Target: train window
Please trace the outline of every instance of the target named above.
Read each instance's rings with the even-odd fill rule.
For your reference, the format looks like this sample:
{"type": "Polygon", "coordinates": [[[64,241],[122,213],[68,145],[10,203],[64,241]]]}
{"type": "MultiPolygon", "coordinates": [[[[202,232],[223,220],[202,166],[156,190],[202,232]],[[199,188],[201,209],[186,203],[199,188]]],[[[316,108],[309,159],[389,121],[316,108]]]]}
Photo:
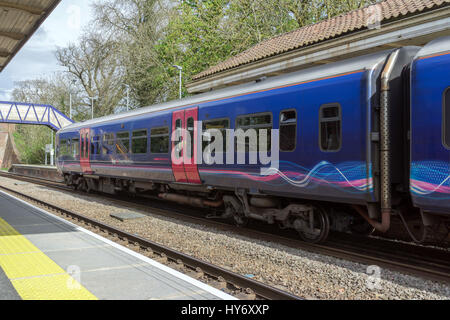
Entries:
{"type": "Polygon", "coordinates": [[[297,114],[296,110],[286,110],[281,112],[280,116],[279,135],[280,142],[279,143],[280,147],[280,151],[289,152],[294,151],[296,147],[297,133],[297,114]]]}
{"type": "Polygon", "coordinates": [[[73,138],[72,141],[72,154],[74,158],[78,156],[80,153],[80,151],[79,138],[73,138]]]}
{"type": "Polygon", "coordinates": [[[102,154],[104,155],[111,154],[115,153],[115,144],[114,139],[115,141],[114,134],[115,133],[108,133],[103,135],[102,148],[102,154]]]}
{"type": "Polygon", "coordinates": [[[130,141],[130,133],[128,132],[119,132],[118,134],[117,132],[116,148],[119,154],[127,154],[129,153],[130,141]]]}
{"type": "Polygon", "coordinates": [[[181,142],[183,138],[182,127],[182,120],[178,118],[175,122],[175,128],[174,133],[175,131],[175,136],[172,136],[174,148],[174,155],[177,159],[181,159],[182,155],[182,150],[183,148],[181,142]]]}
{"type": "Polygon", "coordinates": [[[90,153],[91,155],[95,155],[96,153],[95,154],[96,150],[95,145],[96,141],[95,143],[94,138],[93,136],[91,139],[90,147],[91,147],[90,153]]]}
{"type": "Polygon", "coordinates": [[[85,133],[82,138],[83,142],[83,149],[82,147],[83,153],[83,158],[87,158],[88,156],[88,133],[85,133]]]}
{"type": "Polygon", "coordinates": [[[139,130],[137,131],[133,131],[132,136],[132,153],[135,154],[146,154],[147,152],[147,145],[148,141],[147,136],[147,130],[139,130]]]}
{"type": "Polygon", "coordinates": [[[100,137],[98,136],[94,136],[93,138],[92,136],[91,147],[91,155],[99,155],[101,150],[100,147],[99,140],[100,142],[100,137]]]}
{"type": "MultiPolygon", "coordinates": [[[[265,113],[263,114],[256,114],[243,116],[239,116],[236,121],[236,129],[242,129],[246,133],[245,142],[245,152],[253,151],[253,152],[257,151],[266,152],[271,150],[271,141],[272,119],[272,113],[265,113]],[[266,150],[260,150],[260,146],[259,139],[265,130],[267,134],[267,143],[266,150]],[[252,135],[250,129],[256,130],[256,140],[253,138],[252,140],[252,135]]],[[[236,138],[236,146],[237,150],[243,150],[244,146],[241,145],[242,143],[241,139],[236,138]]]]}
{"type": "Polygon", "coordinates": [[[329,152],[338,151],[341,147],[342,133],[341,122],[341,106],[338,104],[329,104],[321,106],[319,113],[319,117],[320,127],[319,137],[320,149],[325,152],[329,152]]]}
{"type": "MultiPolygon", "coordinates": [[[[222,135],[223,143],[223,152],[226,152],[226,129],[229,129],[229,123],[230,123],[229,119],[213,119],[215,120],[204,121],[203,124],[203,128],[204,136],[209,136],[207,132],[207,130],[211,130],[215,129],[220,131],[222,135]]],[[[203,139],[203,152],[206,148],[206,147],[214,142],[214,135],[211,135],[210,140],[211,141],[204,141],[203,139]]]]}
{"type": "Polygon", "coordinates": [[[72,152],[72,146],[71,141],[69,138],[67,141],[67,156],[70,156],[72,152]]]}
{"type": "Polygon", "coordinates": [[[63,139],[61,139],[59,143],[58,156],[58,157],[66,155],[67,151],[66,153],[67,147],[67,140],[63,139]]]}
{"type": "Polygon", "coordinates": [[[71,155],[71,140],[69,139],[67,139],[66,146],[66,155],[69,156],[71,155]]]}
{"type": "Polygon", "coordinates": [[[81,135],[80,146],[80,157],[84,157],[84,135],[81,135]]]}
{"type": "Polygon", "coordinates": [[[194,139],[194,121],[193,117],[189,117],[187,120],[186,124],[187,126],[187,131],[189,135],[189,139],[190,147],[191,148],[187,149],[187,158],[192,158],[192,157],[194,153],[194,144],[195,146],[194,139]]]}
{"type": "Polygon", "coordinates": [[[444,94],[443,105],[443,127],[442,132],[443,130],[443,143],[446,148],[450,149],[450,87],[448,88],[447,88],[444,94]]]}
{"type": "Polygon", "coordinates": [[[151,153],[161,154],[170,152],[169,151],[169,128],[167,127],[163,127],[159,128],[155,128],[151,129],[151,153]]]}

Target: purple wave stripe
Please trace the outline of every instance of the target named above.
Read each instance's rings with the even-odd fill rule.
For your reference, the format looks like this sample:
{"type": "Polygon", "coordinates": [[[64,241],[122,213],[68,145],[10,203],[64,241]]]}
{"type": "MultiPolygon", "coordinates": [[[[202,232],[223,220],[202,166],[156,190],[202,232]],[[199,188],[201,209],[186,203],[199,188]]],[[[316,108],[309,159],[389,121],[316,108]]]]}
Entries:
{"type": "Polygon", "coordinates": [[[267,176],[253,175],[246,172],[230,170],[206,169],[201,169],[199,173],[213,173],[222,174],[239,175],[249,179],[253,181],[266,182],[276,181],[281,178],[285,181],[298,187],[300,186],[296,183],[296,180],[291,179],[288,177],[294,177],[298,179],[304,179],[309,177],[304,185],[301,186],[300,187],[306,187],[313,182],[331,184],[336,185],[340,187],[349,188],[349,187],[357,189],[361,191],[365,191],[370,190],[373,186],[373,178],[368,178],[354,180],[336,181],[330,181],[322,178],[310,177],[306,174],[298,172],[294,172],[290,171],[282,172],[281,171],[267,176]]]}

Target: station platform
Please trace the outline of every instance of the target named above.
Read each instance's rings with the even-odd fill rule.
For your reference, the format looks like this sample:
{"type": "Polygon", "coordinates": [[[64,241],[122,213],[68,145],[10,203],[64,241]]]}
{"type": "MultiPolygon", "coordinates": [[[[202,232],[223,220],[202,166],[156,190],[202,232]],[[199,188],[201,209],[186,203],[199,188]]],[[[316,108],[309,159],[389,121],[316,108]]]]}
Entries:
{"type": "Polygon", "coordinates": [[[111,241],[10,195],[0,191],[0,300],[154,300],[234,300],[235,298],[217,289],[207,285],[111,241]]]}
{"type": "Polygon", "coordinates": [[[26,176],[39,178],[57,182],[63,182],[64,180],[62,176],[57,172],[57,166],[33,165],[13,164],[9,170],[9,172],[17,174],[26,176]]]}

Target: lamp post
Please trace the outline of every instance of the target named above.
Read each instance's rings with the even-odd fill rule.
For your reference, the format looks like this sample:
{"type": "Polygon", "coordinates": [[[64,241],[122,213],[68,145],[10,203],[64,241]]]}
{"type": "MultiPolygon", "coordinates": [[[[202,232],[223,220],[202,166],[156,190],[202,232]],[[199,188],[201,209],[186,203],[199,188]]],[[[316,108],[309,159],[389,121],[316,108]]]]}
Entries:
{"type": "Polygon", "coordinates": [[[125,84],[127,97],[127,111],[129,111],[129,90],[130,88],[128,84],[125,84]]]}
{"type": "Polygon", "coordinates": [[[69,85],[69,106],[70,104],[69,118],[72,119],[72,84],[73,86],[76,82],[76,80],[72,80],[70,84],[69,85]]]}
{"type": "Polygon", "coordinates": [[[173,67],[177,69],[178,71],[179,69],[179,97],[181,100],[182,96],[182,72],[183,68],[182,67],[177,65],[173,65],[173,67]]]}
{"type": "Polygon", "coordinates": [[[96,97],[90,97],[91,101],[91,114],[93,120],[94,118],[94,100],[98,100],[98,96],[96,97]]]}

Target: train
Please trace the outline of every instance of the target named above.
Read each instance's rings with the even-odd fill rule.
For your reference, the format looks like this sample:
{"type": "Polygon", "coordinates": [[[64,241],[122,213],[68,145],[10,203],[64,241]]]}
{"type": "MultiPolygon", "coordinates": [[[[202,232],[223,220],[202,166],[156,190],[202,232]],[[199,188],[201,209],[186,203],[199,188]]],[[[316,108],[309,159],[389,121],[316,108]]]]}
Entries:
{"type": "Polygon", "coordinates": [[[260,220],[284,229],[294,229],[304,241],[316,243],[325,241],[331,231],[369,234],[375,230],[386,233],[390,228],[392,216],[399,216],[413,239],[418,242],[435,233],[442,233],[444,239],[449,230],[450,210],[450,37],[441,37],[421,47],[407,46],[385,50],[272,77],[262,78],[249,83],[216,90],[177,100],[73,124],[58,131],[56,135],[58,173],[63,174],[66,184],[88,192],[93,191],[114,194],[121,192],[154,196],[181,204],[213,209],[219,217],[231,219],[240,227],[253,220],[260,220]],[[263,149],[275,160],[268,164],[267,159],[252,156],[263,149]],[[419,220],[421,233],[414,232],[407,224],[413,219],[419,220]],[[223,134],[223,147],[212,148],[212,144],[220,140],[210,132],[223,134]],[[202,156],[207,149],[216,159],[212,162],[202,156]],[[253,138],[249,131],[256,132],[256,146],[248,142],[253,138]],[[236,131],[244,132],[243,140],[232,135],[236,131]]]}

